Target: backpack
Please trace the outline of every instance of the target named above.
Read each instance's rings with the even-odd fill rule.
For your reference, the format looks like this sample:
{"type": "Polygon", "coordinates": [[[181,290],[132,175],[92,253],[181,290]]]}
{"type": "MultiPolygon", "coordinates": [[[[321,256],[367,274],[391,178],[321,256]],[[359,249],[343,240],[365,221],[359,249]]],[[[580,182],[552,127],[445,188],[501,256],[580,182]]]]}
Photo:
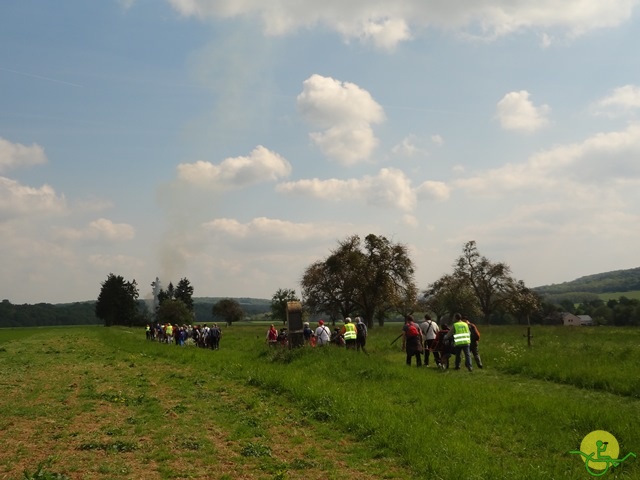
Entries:
{"type": "Polygon", "coordinates": [[[358,335],[363,336],[367,335],[366,334],[366,325],[363,323],[357,323],[356,326],[358,335]]]}
{"type": "Polygon", "coordinates": [[[480,333],[475,324],[469,324],[470,335],[472,341],[479,341],[480,337],[480,333]]]}
{"type": "Polygon", "coordinates": [[[415,337],[419,336],[419,331],[415,324],[414,323],[410,323],[408,326],[406,333],[407,337],[415,337]]]}

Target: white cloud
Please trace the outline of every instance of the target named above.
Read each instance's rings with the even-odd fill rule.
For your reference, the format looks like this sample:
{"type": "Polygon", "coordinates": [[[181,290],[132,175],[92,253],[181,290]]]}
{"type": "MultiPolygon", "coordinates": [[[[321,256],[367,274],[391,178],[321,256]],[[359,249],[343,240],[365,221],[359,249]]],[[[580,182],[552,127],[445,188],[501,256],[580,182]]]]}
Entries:
{"type": "Polygon", "coordinates": [[[42,164],[46,163],[47,161],[43,148],[35,143],[30,146],[26,146],[18,143],[13,143],[0,137],[0,173],[13,168],[42,164]]]}
{"type": "Polygon", "coordinates": [[[0,177],[0,218],[12,217],[28,215],[39,213],[52,214],[58,214],[63,213],[66,209],[66,201],[64,196],[58,196],[53,188],[48,185],[44,185],[39,188],[35,188],[23,185],[16,181],[5,177],[0,177]]]}
{"type": "Polygon", "coordinates": [[[115,223],[110,220],[104,218],[100,218],[91,222],[84,229],[60,228],[55,228],[54,230],[57,237],[68,240],[77,241],[90,240],[125,241],[132,240],[135,236],[135,230],[133,226],[125,223],[115,223]]]}
{"type": "Polygon", "coordinates": [[[455,186],[467,191],[489,195],[501,195],[507,192],[539,190],[549,191],[562,189],[573,192],[597,189],[606,185],[628,183],[640,183],[640,164],[637,160],[640,155],[640,124],[634,124],[621,131],[596,134],[580,143],[559,146],[533,155],[525,162],[517,164],[508,164],[502,167],[490,170],[474,177],[456,180],[455,186]]]}
{"type": "Polygon", "coordinates": [[[314,74],[303,82],[303,91],[297,96],[297,108],[305,120],[315,127],[323,129],[323,132],[311,132],[310,137],[323,153],[346,165],[351,165],[367,159],[378,144],[378,139],[374,136],[371,125],[384,121],[384,110],[372,97],[369,92],[350,82],[341,82],[332,78],[314,74]]]}
{"type": "Polygon", "coordinates": [[[303,91],[297,96],[297,105],[300,112],[307,121],[313,125],[322,128],[328,128],[337,124],[364,124],[379,123],[384,120],[384,113],[382,108],[371,96],[369,92],[350,82],[341,82],[332,78],[314,74],[303,82],[303,91]]]}
{"type": "Polygon", "coordinates": [[[234,239],[245,239],[251,237],[263,239],[268,238],[272,240],[276,239],[281,242],[295,242],[304,241],[317,235],[318,227],[311,223],[297,223],[283,220],[260,217],[254,219],[247,223],[242,223],[235,219],[225,218],[216,219],[206,223],[202,226],[208,230],[219,234],[223,234],[234,239]]]}
{"type": "Polygon", "coordinates": [[[356,37],[360,39],[362,43],[370,43],[380,50],[392,51],[400,42],[405,41],[411,38],[410,28],[404,19],[394,18],[381,18],[367,21],[363,23],[360,31],[354,28],[350,25],[342,29],[338,28],[345,38],[356,37]]]}
{"type": "Polygon", "coordinates": [[[536,107],[529,99],[530,93],[525,91],[507,93],[497,104],[497,116],[503,128],[509,130],[513,130],[527,132],[533,132],[540,129],[548,124],[547,116],[550,110],[547,105],[543,105],[536,107]]]}
{"type": "Polygon", "coordinates": [[[407,157],[412,157],[416,155],[427,155],[428,151],[417,146],[417,139],[415,135],[411,134],[402,139],[400,143],[394,146],[391,150],[393,154],[407,157]]]}
{"type": "Polygon", "coordinates": [[[232,218],[218,218],[202,224],[202,229],[214,238],[216,247],[236,251],[240,250],[251,256],[262,256],[267,252],[272,255],[287,249],[305,250],[317,248],[331,242],[345,231],[349,231],[353,228],[336,222],[327,223],[319,222],[299,222],[263,217],[258,217],[244,223],[232,218]]]}
{"type": "Polygon", "coordinates": [[[204,161],[198,161],[194,163],[182,163],[177,166],[179,179],[190,184],[215,189],[227,189],[244,187],[267,181],[274,181],[287,176],[291,173],[291,165],[285,158],[259,145],[247,156],[228,158],[222,161],[219,165],[204,161]]]}
{"type": "Polygon", "coordinates": [[[272,0],[268,2],[261,0],[168,0],[177,12],[185,16],[225,18],[236,17],[259,17],[266,35],[285,35],[302,28],[325,27],[338,32],[347,40],[354,39],[385,49],[392,49],[400,42],[411,38],[412,31],[417,32],[426,28],[452,29],[474,36],[493,38],[525,30],[534,30],[544,32],[551,30],[565,32],[567,36],[577,36],[595,29],[616,26],[629,19],[638,0],[622,0],[614,2],[604,2],[597,0],[568,0],[561,2],[553,0],[524,0],[517,2],[502,0],[464,0],[457,2],[444,2],[437,0],[398,0],[391,2],[384,0],[351,0],[347,2],[318,2],[314,0],[272,0]]]}
{"type": "Polygon", "coordinates": [[[431,139],[432,143],[438,146],[440,146],[444,145],[444,139],[441,135],[437,134],[435,134],[431,136],[431,139]]]}
{"type": "Polygon", "coordinates": [[[333,127],[323,132],[314,132],[309,135],[311,139],[326,156],[337,160],[344,165],[353,165],[367,159],[371,153],[378,145],[378,140],[374,135],[370,127],[366,126],[357,127],[345,126],[333,127]]]}
{"type": "Polygon", "coordinates": [[[446,184],[442,182],[434,181],[424,181],[416,190],[419,199],[426,199],[438,201],[444,201],[449,199],[450,195],[450,187],[446,184]]]}
{"type": "Polygon", "coordinates": [[[336,179],[323,180],[317,179],[308,179],[279,184],[276,188],[281,193],[309,196],[334,201],[355,200],[375,207],[390,208],[395,208],[406,211],[412,211],[416,204],[416,193],[411,187],[411,181],[401,170],[390,168],[382,168],[376,176],[366,176],[361,179],[340,180],[336,179]]]}
{"type": "Polygon", "coordinates": [[[634,85],[626,85],[615,89],[608,95],[595,103],[592,110],[597,114],[612,115],[629,112],[640,108],[640,86],[634,85]]]}

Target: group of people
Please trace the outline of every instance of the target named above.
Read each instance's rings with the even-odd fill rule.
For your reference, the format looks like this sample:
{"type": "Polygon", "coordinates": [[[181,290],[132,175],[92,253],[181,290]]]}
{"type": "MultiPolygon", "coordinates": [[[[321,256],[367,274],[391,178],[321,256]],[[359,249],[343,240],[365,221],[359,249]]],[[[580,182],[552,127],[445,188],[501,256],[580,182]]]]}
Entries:
{"type": "Polygon", "coordinates": [[[465,314],[455,313],[453,317],[453,323],[451,327],[444,323],[439,326],[427,313],[422,321],[418,326],[411,315],[406,316],[402,334],[403,342],[403,349],[406,353],[406,364],[410,366],[415,355],[417,367],[422,367],[422,357],[424,353],[424,365],[428,367],[431,353],[437,367],[444,370],[449,368],[449,360],[453,355],[455,359],[455,369],[459,371],[464,354],[465,366],[470,373],[473,369],[472,356],[478,368],[484,368],[478,349],[478,343],[480,339],[480,334],[477,326],[470,321],[465,314]]]}
{"type": "MultiPolygon", "coordinates": [[[[314,331],[311,327],[308,321],[304,323],[302,332],[304,340],[304,344],[314,347],[320,347],[331,344],[366,353],[366,344],[368,332],[366,325],[361,317],[356,317],[355,322],[349,317],[346,317],[342,327],[336,327],[332,330],[325,324],[324,320],[320,319],[314,331]]],[[[272,323],[266,334],[266,341],[271,346],[281,345],[285,346],[288,345],[288,338],[286,328],[281,328],[279,332],[272,323]]]]}
{"type": "MultiPolygon", "coordinates": [[[[445,323],[439,324],[428,314],[424,314],[424,320],[418,325],[412,315],[406,315],[402,333],[396,340],[403,338],[402,350],[406,352],[406,364],[410,366],[414,356],[416,360],[416,366],[420,367],[424,365],[428,367],[431,355],[437,367],[443,370],[449,369],[451,356],[455,358],[454,369],[460,370],[463,356],[466,370],[473,371],[473,359],[480,370],[483,366],[478,347],[480,333],[476,325],[464,314],[454,313],[452,326],[445,323]]],[[[312,329],[309,322],[305,322],[302,331],[305,345],[322,347],[330,344],[365,352],[368,332],[366,324],[360,316],[353,321],[347,316],[342,326],[330,329],[323,320],[319,320],[316,328],[312,329]]],[[[266,334],[266,342],[271,346],[288,346],[287,328],[276,329],[272,323],[266,334]]]]}
{"type": "Polygon", "coordinates": [[[222,332],[221,328],[214,322],[210,328],[206,323],[201,326],[197,325],[172,325],[171,323],[163,324],[156,323],[155,325],[146,324],[146,336],[147,340],[157,341],[161,343],[172,344],[179,346],[194,345],[203,348],[207,348],[215,350],[219,349],[222,332]]]}

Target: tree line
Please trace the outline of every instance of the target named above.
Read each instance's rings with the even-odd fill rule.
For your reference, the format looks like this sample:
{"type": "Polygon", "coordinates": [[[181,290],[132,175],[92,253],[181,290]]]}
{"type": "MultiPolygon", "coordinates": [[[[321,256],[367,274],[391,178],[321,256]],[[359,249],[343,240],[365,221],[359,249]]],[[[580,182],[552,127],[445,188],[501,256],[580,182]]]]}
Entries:
{"type": "MultiPolygon", "coordinates": [[[[286,308],[289,301],[302,301],[306,315],[320,314],[335,322],[346,317],[361,316],[370,329],[376,324],[383,326],[386,319],[422,312],[429,312],[438,320],[446,320],[456,312],[462,312],[479,322],[495,324],[533,323],[548,324],[558,323],[561,312],[588,314],[598,323],[616,325],[639,325],[637,301],[622,298],[618,301],[606,302],[591,297],[577,305],[565,299],[554,301],[542,294],[542,290],[528,288],[524,282],[513,277],[509,265],[491,260],[480,253],[475,241],[466,242],[459,257],[454,260],[451,271],[420,290],[414,279],[415,269],[406,245],[395,243],[383,236],[370,234],[362,239],[356,234],[339,241],[326,257],[310,264],[301,275],[301,299],[292,288],[279,288],[271,299],[270,308],[272,321],[286,321],[286,308]]],[[[184,277],[174,286],[172,282],[164,289],[158,279],[152,283],[153,303],[150,311],[146,302],[140,300],[136,280],[129,281],[111,272],[103,283],[92,315],[85,316],[83,322],[92,317],[106,325],[142,325],[152,322],[179,324],[194,324],[206,314],[210,320],[231,324],[246,318],[247,313],[236,299],[223,298],[208,306],[196,305],[193,299],[193,285],[184,277]]],[[[0,319],[13,325],[21,321],[19,310],[5,300],[0,308],[0,319]]],[[[632,282],[638,268],[624,274],[627,283],[632,282]]],[[[591,284],[597,279],[609,285],[602,276],[586,277],[591,284]]],[[[42,309],[51,317],[51,309],[42,309]]],[[[86,303],[80,310],[88,312],[86,303]]]]}
{"type": "MultiPolygon", "coordinates": [[[[152,313],[145,308],[141,309],[138,299],[139,291],[136,281],[128,281],[121,276],[110,273],[105,281],[101,285],[101,289],[95,305],[95,315],[104,322],[105,326],[119,325],[130,326],[140,326],[152,323],[179,325],[191,325],[196,323],[196,305],[193,298],[194,288],[188,278],[183,278],[174,286],[171,281],[166,288],[162,287],[158,278],[150,284],[153,292],[152,313]]],[[[245,319],[245,312],[237,300],[229,298],[222,298],[211,306],[211,320],[225,323],[229,325],[245,319]]]]}
{"type": "Polygon", "coordinates": [[[19,305],[13,304],[5,298],[0,304],[0,328],[32,327],[45,326],[88,325],[99,325],[103,322],[95,315],[94,302],[79,302],[64,304],[58,304],[40,303],[32,305],[26,304],[19,305]]]}

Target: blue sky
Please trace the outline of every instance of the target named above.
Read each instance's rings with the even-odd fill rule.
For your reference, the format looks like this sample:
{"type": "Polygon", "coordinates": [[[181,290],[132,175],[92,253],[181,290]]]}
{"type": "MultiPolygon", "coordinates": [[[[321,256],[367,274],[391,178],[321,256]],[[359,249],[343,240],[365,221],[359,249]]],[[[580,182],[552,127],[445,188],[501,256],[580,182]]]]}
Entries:
{"type": "Polygon", "coordinates": [[[10,0],[0,3],[0,296],[14,303],[65,302],[95,299],[110,272],[138,282],[141,298],[149,297],[156,276],[164,286],[188,277],[197,296],[270,297],[279,288],[298,288],[305,267],[326,256],[346,236],[374,233],[407,245],[416,266],[416,280],[421,290],[451,269],[465,242],[475,240],[482,255],[511,265],[513,276],[531,286],[569,281],[583,275],[638,266],[640,235],[640,64],[637,60],[640,1],[441,0],[352,1],[115,0],[102,2],[10,0]]]}

